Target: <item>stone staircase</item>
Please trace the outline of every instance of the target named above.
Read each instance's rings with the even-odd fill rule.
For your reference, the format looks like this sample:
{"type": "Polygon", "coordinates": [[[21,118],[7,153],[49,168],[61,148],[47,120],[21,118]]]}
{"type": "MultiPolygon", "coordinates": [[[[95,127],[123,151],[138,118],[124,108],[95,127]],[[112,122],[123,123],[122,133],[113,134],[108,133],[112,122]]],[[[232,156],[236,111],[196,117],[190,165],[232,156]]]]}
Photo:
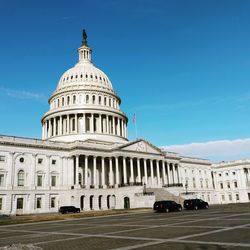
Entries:
{"type": "Polygon", "coordinates": [[[179,195],[177,195],[178,191],[176,194],[176,188],[175,190],[175,194],[173,193],[169,190],[166,189],[168,188],[147,188],[147,192],[154,192],[155,196],[155,200],[157,201],[164,200],[172,200],[183,205],[183,203],[185,199],[185,197],[183,197],[180,193],[182,192],[179,192],[179,195]]]}

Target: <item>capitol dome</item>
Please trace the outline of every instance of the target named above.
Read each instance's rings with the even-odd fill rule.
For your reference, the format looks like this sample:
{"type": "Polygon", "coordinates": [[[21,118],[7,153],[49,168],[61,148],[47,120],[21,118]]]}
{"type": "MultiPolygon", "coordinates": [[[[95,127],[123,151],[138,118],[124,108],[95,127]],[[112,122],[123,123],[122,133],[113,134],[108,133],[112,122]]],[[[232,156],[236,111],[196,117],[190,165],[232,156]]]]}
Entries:
{"type": "Polygon", "coordinates": [[[43,139],[66,141],[84,140],[91,139],[119,143],[123,143],[127,141],[127,123],[128,119],[124,113],[120,111],[120,105],[121,101],[119,97],[114,91],[111,82],[105,73],[96,67],[91,61],[91,50],[87,43],[87,34],[83,30],[83,37],[82,46],[78,49],[79,59],[78,63],[73,67],[66,71],[60,78],[56,89],[49,99],[50,109],[42,118],[43,130],[43,139]]]}

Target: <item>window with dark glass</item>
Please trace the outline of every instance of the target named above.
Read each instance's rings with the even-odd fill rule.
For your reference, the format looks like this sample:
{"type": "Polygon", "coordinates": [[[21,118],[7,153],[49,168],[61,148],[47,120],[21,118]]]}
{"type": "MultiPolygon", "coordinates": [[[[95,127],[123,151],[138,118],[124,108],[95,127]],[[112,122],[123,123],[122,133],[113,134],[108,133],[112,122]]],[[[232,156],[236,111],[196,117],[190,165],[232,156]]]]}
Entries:
{"type": "Polygon", "coordinates": [[[37,178],[37,186],[42,186],[42,175],[38,175],[37,178]]]}
{"type": "Polygon", "coordinates": [[[41,208],[41,206],[42,198],[40,197],[38,197],[36,201],[36,208],[41,208]]]}
{"type": "Polygon", "coordinates": [[[17,185],[20,186],[24,186],[24,172],[25,171],[21,170],[18,172],[18,176],[17,185]]]}
{"type": "Polygon", "coordinates": [[[51,197],[51,208],[55,208],[56,200],[56,198],[55,197],[51,197]]]}
{"type": "Polygon", "coordinates": [[[23,198],[17,198],[17,209],[23,209],[23,198]]]}
{"type": "Polygon", "coordinates": [[[4,174],[0,174],[0,186],[4,186],[4,174]]]}
{"type": "Polygon", "coordinates": [[[56,186],[56,176],[52,176],[51,179],[51,186],[54,187],[56,186]]]}

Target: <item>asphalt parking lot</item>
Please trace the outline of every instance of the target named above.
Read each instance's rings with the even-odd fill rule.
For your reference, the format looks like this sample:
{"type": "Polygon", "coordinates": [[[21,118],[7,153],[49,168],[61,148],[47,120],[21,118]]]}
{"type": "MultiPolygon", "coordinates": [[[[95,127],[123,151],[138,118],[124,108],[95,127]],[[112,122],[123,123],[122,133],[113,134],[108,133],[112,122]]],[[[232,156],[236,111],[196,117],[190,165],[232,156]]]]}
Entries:
{"type": "Polygon", "coordinates": [[[246,212],[225,211],[219,207],[213,207],[207,210],[189,211],[170,213],[162,213],[146,212],[142,213],[110,216],[90,218],[71,219],[64,221],[59,221],[43,222],[3,226],[0,227],[0,248],[7,245],[20,243],[23,244],[32,244],[43,249],[112,249],[118,250],[141,249],[183,249],[187,250],[196,249],[250,249],[250,211],[246,212]]]}

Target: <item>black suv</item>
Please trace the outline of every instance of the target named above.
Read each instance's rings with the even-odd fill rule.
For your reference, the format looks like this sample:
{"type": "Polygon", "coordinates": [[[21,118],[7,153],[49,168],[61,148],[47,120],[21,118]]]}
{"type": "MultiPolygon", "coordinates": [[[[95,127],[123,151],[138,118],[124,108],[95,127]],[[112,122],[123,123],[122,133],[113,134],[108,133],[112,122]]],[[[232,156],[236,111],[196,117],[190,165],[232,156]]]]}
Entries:
{"type": "Polygon", "coordinates": [[[66,213],[80,213],[80,208],[77,208],[73,206],[63,206],[59,208],[59,213],[65,214],[66,213]]]}
{"type": "Polygon", "coordinates": [[[157,212],[167,212],[167,213],[171,211],[182,211],[182,207],[181,204],[176,203],[175,201],[168,200],[165,200],[161,201],[157,201],[154,203],[153,210],[157,212]]]}
{"type": "Polygon", "coordinates": [[[208,203],[200,199],[186,199],[188,200],[184,200],[184,204],[183,205],[185,209],[195,209],[195,210],[199,209],[204,208],[208,209],[209,207],[208,203]]]}

